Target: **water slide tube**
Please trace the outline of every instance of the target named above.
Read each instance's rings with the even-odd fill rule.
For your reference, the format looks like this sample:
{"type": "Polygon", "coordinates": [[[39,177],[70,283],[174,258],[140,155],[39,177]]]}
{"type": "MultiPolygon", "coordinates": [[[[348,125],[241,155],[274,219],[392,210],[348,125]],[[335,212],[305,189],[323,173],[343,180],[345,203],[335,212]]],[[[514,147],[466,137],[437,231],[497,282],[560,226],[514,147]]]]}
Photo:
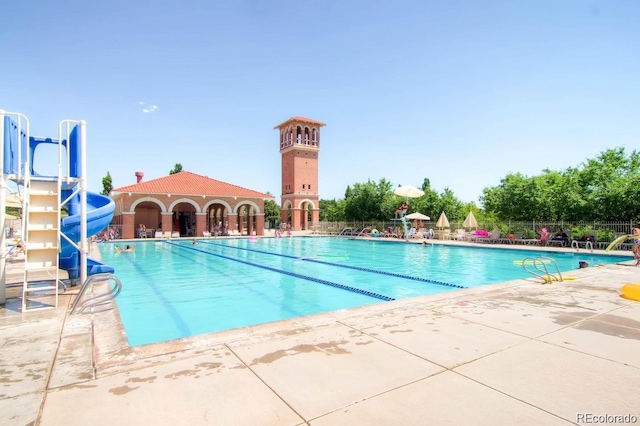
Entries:
{"type": "MultiPolygon", "coordinates": [[[[90,236],[94,235],[108,227],[111,222],[115,208],[115,203],[109,198],[105,196],[87,191],[87,235],[90,236]]],[[[67,271],[70,279],[77,279],[80,275],[80,270],[79,251],[64,238],[61,238],[61,251],[59,255],[59,264],[60,268],[67,271]]],[[[79,195],[77,195],[68,202],[69,214],[70,215],[61,219],[61,232],[74,242],[78,243],[80,239],[80,232],[79,195]]],[[[115,268],[103,264],[94,259],[88,258],[87,261],[88,275],[92,275],[100,273],[113,273],[115,268]]],[[[65,190],[62,193],[63,200],[71,194],[71,190],[65,190]]]]}

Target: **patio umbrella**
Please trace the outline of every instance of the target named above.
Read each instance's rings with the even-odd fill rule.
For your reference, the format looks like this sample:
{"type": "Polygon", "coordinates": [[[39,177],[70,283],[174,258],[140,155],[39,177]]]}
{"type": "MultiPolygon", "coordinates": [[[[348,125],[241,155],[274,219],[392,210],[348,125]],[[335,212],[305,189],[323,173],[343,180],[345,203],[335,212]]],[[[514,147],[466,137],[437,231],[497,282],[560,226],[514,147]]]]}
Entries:
{"type": "Polygon", "coordinates": [[[444,211],[443,211],[440,216],[437,222],[436,221],[436,226],[440,228],[446,228],[450,227],[450,224],[448,220],[444,211]]]}
{"type": "Polygon", "coordinates": [[[472,227],[477,229],[478,225],[478,223],[472,211],[470,211],[465,220],[463,223],[463,227],[468,228],[472,228],[472,227]]]}
{"type": "Polygon", "coordinates": [[[404,185],[406,186],[400,186],[394,190],[394,194],[408,198],[416,198],[420,197],[424,195],[424,191],[409,185],[404,185]]]}
{"type": "Polygon", "coordinates": [[[412,213],[405,216],[407,219],[414,220],[430,220],[430,217],[425,215],[421,213],[415,212],[416,213],[412,213]]]}

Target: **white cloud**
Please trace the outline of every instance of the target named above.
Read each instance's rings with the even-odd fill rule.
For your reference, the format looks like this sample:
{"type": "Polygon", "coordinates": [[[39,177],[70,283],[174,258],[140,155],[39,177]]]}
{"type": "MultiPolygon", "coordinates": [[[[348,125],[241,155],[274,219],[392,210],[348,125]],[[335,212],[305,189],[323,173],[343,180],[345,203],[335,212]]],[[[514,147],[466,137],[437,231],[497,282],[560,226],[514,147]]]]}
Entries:
{"type": "Polygon", "coordinates": [[[142,109],[143,112],[146,113],[151,113],[155,112],[158,108],[158,106],[156,105],[151,105],[150,107],[142,109]]]}
{"type": "Polygon", "coordinates": [[[143,105],[146,103],[143,101],[139,101],[138,103],[139,105],[143,105]]]}

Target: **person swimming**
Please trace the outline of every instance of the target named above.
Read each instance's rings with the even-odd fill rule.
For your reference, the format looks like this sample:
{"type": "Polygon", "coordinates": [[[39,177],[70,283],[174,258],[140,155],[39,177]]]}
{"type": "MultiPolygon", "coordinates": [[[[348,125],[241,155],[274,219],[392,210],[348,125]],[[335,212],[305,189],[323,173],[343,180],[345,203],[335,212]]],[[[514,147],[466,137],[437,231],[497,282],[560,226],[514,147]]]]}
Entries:
{"type": "Polygon", "coordinates": [[[134,251],[136,246],[135,245],[131,246],[132,245],[126,245],[124,249],[118,246],[114,246],[116,250],[118,253],[127,252],[132,252],[134,251]]]}

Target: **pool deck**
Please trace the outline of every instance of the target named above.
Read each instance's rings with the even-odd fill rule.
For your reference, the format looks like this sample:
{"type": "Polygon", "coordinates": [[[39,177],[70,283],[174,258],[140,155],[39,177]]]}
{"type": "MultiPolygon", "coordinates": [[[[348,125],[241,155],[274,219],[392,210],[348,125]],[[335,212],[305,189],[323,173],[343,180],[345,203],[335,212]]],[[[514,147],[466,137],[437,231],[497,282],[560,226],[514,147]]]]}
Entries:
{"type": "MultiPolygon", "coordinates": [[[[11,284],[7,290],[7,305],[0,308],[0,423],[4,425],[134,425],[214,424],[221,425],[360,425],[476,424],[560,425],[592,423],[595,416],[640,416],[640,303],[620,297],[620,288],[627,282],[640,282],[640,269],[630,257],[628,262],[571,271],[576,280],[543,284],[540,279],[526,279],[350,309],[133,348],[129,347],[116,309],[81,315],[67,315],[78,288],[62,293],[58,309],[21,313],[20,286],[11,284]]],[[[22,263],[8,262],[7,283],[19,283],[22,263]]],[[[436,242],[447,244],[473,244],[461,242],[436,242]]]]}

